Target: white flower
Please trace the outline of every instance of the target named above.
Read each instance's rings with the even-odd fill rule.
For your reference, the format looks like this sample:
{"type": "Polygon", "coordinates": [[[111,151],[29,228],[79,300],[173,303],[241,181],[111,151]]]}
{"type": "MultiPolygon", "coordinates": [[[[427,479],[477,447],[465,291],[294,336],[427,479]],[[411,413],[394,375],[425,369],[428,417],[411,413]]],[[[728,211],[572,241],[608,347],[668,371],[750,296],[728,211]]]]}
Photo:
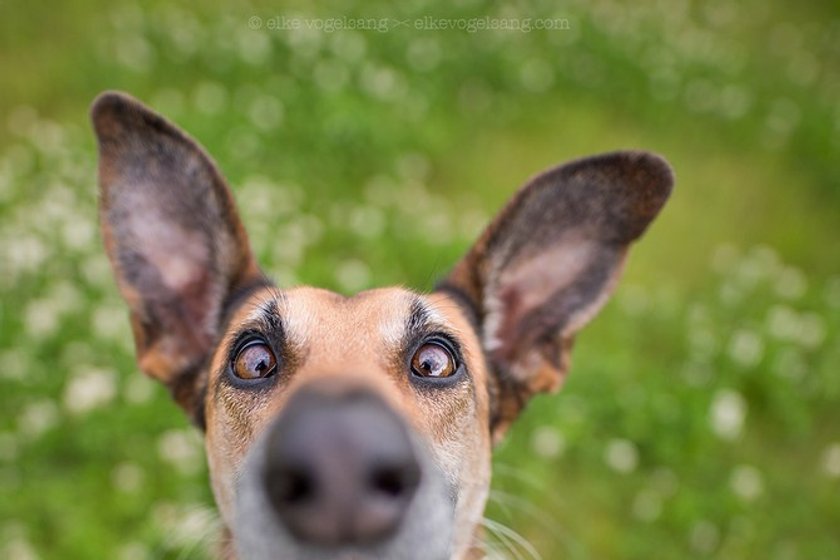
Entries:
{"type": "Polygon", "coordinates": [[[80,272],[88,284],[92,287],[113,289],[115,285],[110,265],[104,252],[97,252],[85,259],[80,265],[80,272]]]}
{"type": "Polygon", "coordinates": [[[406,57],[409,65],[415,70],[422,72],[430,71],[437,67],[442,57],[442,50],[439,44],[434,38],[422,37],[409,43],[406,53],[406,57]]]}
{"type": "Polygon", "coordinates": [[[799,327],[799,318],[797,312],[792,308],[786,305],[775,305],[768,311],[767,322],[767,329],[770,335],[781,340],[789,340],[795,337],[799,327]]]}
{"type": "Polygon", "coordinates": [[[403,180],[410,181],[424,182],[428,180],[431,167],[429,160],[425,155],[419,152],[408,152],[401,155],[396,163],[397,171],[399,175],[403,180]]]}
{"type": "Polygon", "coordinates": [[[822,317],[815,313],[807,313],[799,314],[793,309],[784,305],[777,305],[771,308],[767,318],[768,330],[771,335],[782,340],[796,341],[807,348],[813,349],[819,347],[825,339],[826,331],[822,317]]]}
{"type": "Polygon", "coordinates": [[[712,552],[718,545],[720,541],[720,531],[716,525],[709,521],[705,520],[701,520],[692,527],[689,539],[690,544],[692,549],[699,553],[708,554],[712,552]]]}
{"type": "Polygon", "coordinates": [[[252,100],[248,108],[248,114],[254,126],[263,131],[269,131],[276,128],[282,123],[284,116],[284,107],[281,101],[277,97],[270,95],[260,94],[252,100]]]}
{"type": "Polygon", "coordinates": [[[371,96],[380,100],[394,99],[400,97],[403,93],[405,89],[402,76],[392,68],[385,66],[377,66],[367,62],[362,68],[360,79],[360,85],[363,90],[371,96]]]}
{"type": "Polygon", "coordinates": [[[613,439],[608,444],[605,451],[605,461],[611,468],[620,473],[629,473],[635,470],[638,464],[639,457],[637,448],[632,441],[625,439],[613,439]]]}
{"type": "Polygon", "coordinates": [[[89,412],[94,409],[108,404],[112,401],[116,393],[115,375],[111,370],[89,369],[74,375],[66,385],[63,398],[64,407],[73,414],[81,414],[89,412]]]}
{"type": "Polygon", "coordinates": [[[754,367],[760,362],[763,356],[764,349],[764,345],[760,336],[753,331],[745,329],[739,329],[731,337],[729,347],[729,354],[733,361],[744,367],[754,367]]]}
{"type": "Polygon", "coordinates": [[[553,84],[555,79],[553,70],[550,64],[543,60],[532,58],[523,64],[520,70],[520,80],[525,89],[534,93],[541,93],[550,88],[553,84]]]}
{"type": "Polygon", "coordinates": [[[124,397],[127,402],[137,405],[146,403],[154,396],[155,382],[145,375],[133,374],[127,381],[124,390],[124,397]]]}
{"type": "Polygon", "coordinates": [[[130,324],[127,311],[124,307],[115,305],[108,305],[97,308],[93,313],[92,318],[92,323],[93,331],[99,340],[119,340],[130,337],[129,326],[130,324]]]}
{"type": "Polygon", "coordinates": [[[70,220],[65,223],[62,229],[62,238],[65,245],[71,249],[80,250],[88,248],[92,244],[96,234],[93,222],[82,218],[70,220]]]}
{"type": "Polygon", "coordinates": [[[112,484],[118,490],[125,493],[133,493],[140,489],[144,479],[144,472],[142,468],[135,463],[127,462],[123,462],[116,466],[111,473],[112,484]]]}
{"type": "Polygon", "coordinates": [[[545,458],[554,458],[562,455],[565,450],[566,442],[562,434],[555,428],[548,426],[541,426],[534,431],[531,442],[534,452],[539,456],[545,458]]]}
{"type": "Polygon", "coordinates": [[[5,380],[20,381],[30,374],[31,360],[30,353],[25,351],[19,347],[15,347],[0,352],[0,364],[3,364],[0,368],[0,380],[5,380]]]}
{"type": "Polygon", "coordinates": [[[662,509],[662,498],[657,492],[647,489],[643,489],[635,496],[632,508],[634,516],[641,521],[650,522],[654,521],[660,516],[662,509]]]}
{"type": "Polygon", "coordinates": [[[25,310],[25,327],[28,334],[34,338],[39,339],[51,336],[57,331],[59,324],[59,311],[56,307],[53,301],[46,299],[32,301],[28,304],[25,310]]]}
{"type": "Polygon", "coordinates": [[[138,34],[121,33],[114,47],[114,53],[117,61],[122,65],[136,72],[145,72],[149,70],[153,62],[155,55],[154,50],[150,43],[142,36],[138,34]]]}
{"type": "Polygon", "coordinates": [[[747,404],[743,397],[735,391],[727,389],[716,392],[710,408],[710,422],[713,432],[723,439],[730,440],[736,439],[741,433],[747,412],[747,404]]]}
{"type": "Polygon", "coordinates": [[[659,467],[652,473],[651,482],[652,487],[661,495],[665,497],[670,497],[675,495],[679,488],[679,480],[676,474],[670,469],[666,467],[659,467]]]}
{"type": "Polygon", "coordinates": [[[17,537],[12,539],[2,548],[0,548],[0,556],[12,560],[37,560],[40,558],[33,547],[31,543],[22,537],[17,537]]]}
{"type": "Polygon", "coordinates": [[[826,335],[826,331],[823,319],[815,313],[806,313],[800,317],[798,340],[801,344],[807,348],[814,349],[820,346],[823,342],[826,335]]]}
{"type": "Polygon", "coordinates": [[[202,112],[208,114],[217,114],[226,106],[228,99],[228,92],[222,85],[216,82],[206,81],[198,85],[194,93],[194,103],[197,109],[202,112]]]}
{"type": "Polygon", "coordinates": [[[236,37],[238,52],[241,60],[247,64],[256,65],[264,64],[270,55],[272,48],[270,40],[266,33],[256,32],[250,29],[243,29],[236,37]]]}
{"type": "Polygon", "coordinates": [[[18,418],[19,431],[23,434],[31,438],[37,437],[52,428],[58,423],[59,415],[57,407],[53,401],[48,399],[43,399],[29,404],[22,411],[18,418]]]}
{"type": "Polygon", "coordinates": [[[338,56],[349,62],[357,62],[364,57],[367,47],[365,39],[361,33],[347,30],[341,33],[335,33],[332,37],[330,47],[333,53],[338,56]]]}
{"type": "Polygon", "coordinates": [[[172,539],[172,544],[179,546],[188,546],[195,545],[207,537],[216,525],[216,514],[209,508],[197,504],[177,505],[167,502],[162,502],[152,506],[152,517],[161,530],[172,539]]]}
{"type": "Polygon", "coordinates": [[[754,467],[746,465],[742,465],[735,468],[732,473],[730,479],[730,485],[734,493],[743,500],[748,502],[753,501],[761,495],[764,488],[762,474],[754,467]]]}
{"type": "Polygon", "coordinates": [[[375,238],[382,235],[386,225],[386,221],[382,211],[374,206],[359,206],[352,209],[347,218],[349,228],[358,235],[370,239],[375,238]]]}
{"type": "Polygon", "coordinates": [[[335,272],[335,277],[341,289],[349,293],[354,293],[369,286],[371,279],[371,274],[369,266],[365,263],[357,259],[350,259],[339,264],[335,272]]]}
{"type": "Polygon", "coordinates": [[[169,430],[158,439],[158,453],[161,458],[172,465],[184,474],[191,474],[197,472],[201,465],[202,458],[201,449],[201,443],[197,435],[191,430],[169,430]]]}
{"type": "Polygon", "coordinates": [[[833,443],[826,447],[823,453],[822,465],[824,473],[831,478],[840,478],[840,442],[833,443]]]}
{"type": "Polygon", "coordinates": [[[2,277],[5,285],[7,274],[9,286],[19,276],[25,273],[36,271],[47,259],[50,255],[48,249],[37,236],[25,233],[8,235],[4,232],[0,246],[0,258],[3,262],[3,270],[2,277]]]}

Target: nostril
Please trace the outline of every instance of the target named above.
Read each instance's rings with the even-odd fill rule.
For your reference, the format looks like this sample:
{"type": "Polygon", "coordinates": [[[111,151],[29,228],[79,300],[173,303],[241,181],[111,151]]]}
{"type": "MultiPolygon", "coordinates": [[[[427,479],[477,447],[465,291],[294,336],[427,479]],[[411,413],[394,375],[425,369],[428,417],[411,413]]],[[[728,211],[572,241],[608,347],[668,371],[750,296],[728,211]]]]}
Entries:
{"type": "Polygon", "coordinates": [[[383,469],[373,473],[371,483],[371,487],[375,490],[389,496],[396,497],[400,495],[404,488],[403,478],[400,472],[395,469],[383,469]]]}
{"type": "Polygon", "coordinates": [[[409,497],[419,484],[420,475],[418,466],[411,464],[410,465],[394,466],[381,466],[372,470],[369,482],[369,487],[375,492],[391,498],[396,498],[409,497]]]}
{"type": "Polygon", "coordinates": [[[327,546],[368,544],[385,538],[399,529],[420,486],[421,467],[407,427],[383,402],[370,396],[344,395],[340,398],[303,392],[295,398],[269,432],[263,473],[266,498],[282,526],[298,541],[327,546]]]}
{"type": "Polygon", "coordinates": [[[300,505],[314,498],[316,491],[316,484],[313,475],[306,470],[286,467],[277,469],[267,477],[267,490],[273,502],[290,506],[300,505]]]}

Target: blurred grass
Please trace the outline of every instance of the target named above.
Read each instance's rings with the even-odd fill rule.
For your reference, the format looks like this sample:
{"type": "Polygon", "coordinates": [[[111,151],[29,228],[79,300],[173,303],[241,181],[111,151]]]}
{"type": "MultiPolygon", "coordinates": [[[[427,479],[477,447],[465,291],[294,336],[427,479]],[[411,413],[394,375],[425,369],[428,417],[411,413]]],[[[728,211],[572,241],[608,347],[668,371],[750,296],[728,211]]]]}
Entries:
{"type": "MultiPolygon", "coordinates": [[[[147,8],[91,1],[44,4],[5,2],[0,19],[0,291],[0,556],[11,558],[199,558],[214,524],[200,441],[162,390],[135,372],[128,324],[97,238],[95,206],[95,152],[85,113],[101,89],[122,88],[149,102],[198,138],[220,162],[236,192],[260,260],[282,285],[309,282],[345,292],[393,282],[427,289],[466,248],[482,224],[529,175],[565,159],[628,146],[663,152],[677,169],[675,197],[634,253],[616,298],[578,340],[572,374],[560,395],[536,399],[498,452],[489,516],[528,539],[544,558],[830,558],[840,556],[840,412],[840,260],[836,249],[840,240],[840,15],[834,3],[749,2],[661,2],[631,7],[612,2],[520,3],[502,7],[480,1],[343,4],[205,4],[200,12],[187,2],[151,2],[147,8]],[[248,17],[310,17],[566,17],[569,31],[495,32],[434,31],[276,32],[249,29],[248,17]]],[[[530,555],[504,531],[490,539],[514,558],[530,555]]]]}

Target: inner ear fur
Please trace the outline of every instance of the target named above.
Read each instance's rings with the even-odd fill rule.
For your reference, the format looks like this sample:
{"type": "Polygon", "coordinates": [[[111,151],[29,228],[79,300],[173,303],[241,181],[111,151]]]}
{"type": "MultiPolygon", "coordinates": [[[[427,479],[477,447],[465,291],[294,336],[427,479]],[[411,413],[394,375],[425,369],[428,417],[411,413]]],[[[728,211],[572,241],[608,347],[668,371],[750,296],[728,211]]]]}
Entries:
{"type": "Polygon", "coordinates": [[[230,191],[213,161],[198,144],[169,122],[124,93],[105,92],[96,99],[90,112],[99,150],[100,221],[107,253],[122,296],[129,305],[139,367],[147,374],[168,385],[177,401],[192,414],[199,415],[202,374],[220,333],[225,303],[233,294],[263,277],[256,266],[230,191]]]}
{"type": "Polygon", "coordinates": [[[621,151],[573,161],[536,176],[514,196],[438,288],[456,294],[476,316],[491,375],[491,396],[494,403],[491,423],[495,438],[500,437],[534,393],[558,389],[567,371],[575,334],[599,311],[615,287],[630,244],[639,238],[665,203],[673,187],[673,173],[664,158],[645,152],[621,151]]]}

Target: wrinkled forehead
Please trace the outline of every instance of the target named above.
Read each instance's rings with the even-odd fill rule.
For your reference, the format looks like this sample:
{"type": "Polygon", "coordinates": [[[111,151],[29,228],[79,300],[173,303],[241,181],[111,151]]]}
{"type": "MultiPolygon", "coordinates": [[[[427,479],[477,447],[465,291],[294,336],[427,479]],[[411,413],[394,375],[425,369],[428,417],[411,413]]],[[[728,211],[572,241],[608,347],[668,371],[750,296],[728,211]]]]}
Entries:
{"type": "Polygon", "coordinates": [[[349,297],[318,288],[302,287],[283,291],[267,289],[254,294],[236,313],[229,325],[234,329],[250,324],[276,320],[275,328],[281,329],[286,342],[294,347],[305,351],[308,359],[316,359],[322,367],[340,367],[349,358],[357,359],[366,354],[381,354],[383,349],[398,347],[411,331],[444,329],[460,337],[469,326],[457,305],[445,296],[437,294],[421,295],[402,288],[385,288],[365,291],[349,297]]]}
{"type": "Polygon", "coordinates": [[[299,288],[282,293],[278,310],[284,321],[285,333],[291,343],[306,348],[319,347],[325,345],[334,353],[346,347],[361,350],[358,346],[377,342],[396,343],[405,332],[407,319],[412,315],[430,315],[420,297],[407,291],[398,289],[383,289],[367,291],[348,297],[324,290],[309,288],[299,288]],[[353,344],[343,344],[353,340],[353,344]]]}

